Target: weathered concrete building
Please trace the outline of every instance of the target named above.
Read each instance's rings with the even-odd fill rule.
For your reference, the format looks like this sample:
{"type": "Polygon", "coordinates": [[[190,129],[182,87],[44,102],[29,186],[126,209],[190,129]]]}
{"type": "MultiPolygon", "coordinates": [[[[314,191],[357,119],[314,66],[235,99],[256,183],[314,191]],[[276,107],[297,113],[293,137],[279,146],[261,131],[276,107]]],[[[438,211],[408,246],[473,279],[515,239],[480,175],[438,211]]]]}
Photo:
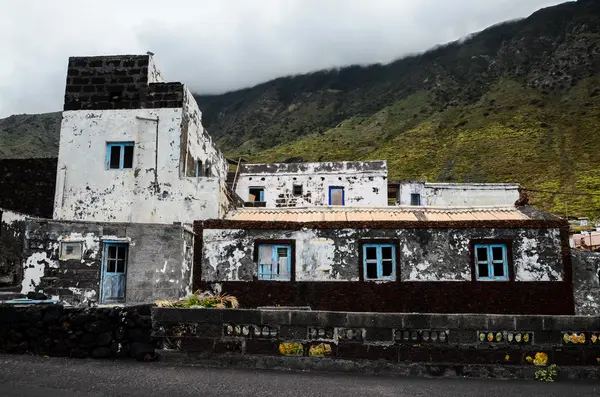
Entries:
{"type": "Polygon", "coordinates": [[[360,207],[386,206],[387,200],[387,161],[371,161],[367,162],[334,162],[312,163],[248,164],[241,165],[235,184],[235,192],[245,201],[247,206],[272,208],[277,207],[355,206],[360,207]]]}
{"type": "Polygon", "coordinates": [[[165,83],[153,64],[151,55],[139,56],[77,57],[69,59],[64,109],[61,127],[57,179],[53,219],[63,220],[104,221],[146,223],[192,222],[197,219],[217,218],[222,217],[227,208],[225,199],[227,163],[201,124],[201,113],[189,90],[182,83],[165,83]]]}
{"type": "Polygon", "coordinates": [[[441,207],[466,207],[489,206],[512,206],[519,198],[519,184],[493,183],[434,183],[422,181],[415,182],[389,182],[388,196],[390,205],[441,207]]]}
{"type": "Polygon", "coordinates": [[[232,294],[249,306],[294,305],[326,310],[425,312],[531,313],[573,314],[572,274],[566,221],[528,207],[513,208],[434,209],[354,208],[333,210],[307,209],[240,209],[228,215],[227,219],[196,223],[196,231],[201,238],[201,258],[196,263],[196,277],[200,276],[200,285],[232,294]]]}
{"type": "Polygon", "coordinates": [[[22,292],[41,291],[55,299],[60,299],[71,303],[88,305],[121,303],[134,304],[151,302],[157,299],[184,297],[192,292],[193,234],[189,228],[179,225],[101,222],[61,221],[34,219],[27,222],[25,258],[22,287],[22,292]]]}
{"type": "Polygon", "coordinates": [[[165,83],[149,55],[131,56],[75,57],[69,59],[61,132],[53,220],[30,218],[21,229],[25,236],[21,293],[40,291],[55,298],[75,304],[137,304],[163,298],[179,298],[191,293],[193,246],[193,234],[187,225],[198,219],[222,218],[229,207],[226,180],[228,164],[201,124],[201,113],[189,90],[182,83],[165,83]]]}
{"type": "MultiPolygon", "coordinates": [[[[5,211],[0,222],[0,285],[20,285],[22,293],[37,291],[73,304],[135,304],[182,297],[199,288],[236,294],[244,306],[297,305],[327,310],[565,314],[596,311],[598,301],[589,297],[598,287],[589,270],[578,272],[582,287],[575,292],[578,309],[574,309],[573,274],[566,221],[528,207],[516,207],[520,186],[512,184],[458,184],[417,182],[389,183],[386,161],[265,164],[242,164],[236,172],[232,190],[227,186],[228,164],[202,125],[202,115],[190,92],[182,83],[165,83],[149,56],[74,57],[69,59],[52,220],[5,211]]],[[[576,262],[587,267],[589,262],[582,259],[576,262]]]]}

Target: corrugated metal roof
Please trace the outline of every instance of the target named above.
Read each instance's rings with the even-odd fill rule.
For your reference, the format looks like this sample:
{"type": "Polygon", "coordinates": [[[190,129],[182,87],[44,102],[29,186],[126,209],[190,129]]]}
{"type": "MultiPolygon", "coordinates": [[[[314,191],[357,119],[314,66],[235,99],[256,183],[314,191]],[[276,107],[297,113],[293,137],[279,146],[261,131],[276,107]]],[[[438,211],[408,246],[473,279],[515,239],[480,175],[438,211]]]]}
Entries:
{"type": "Polygon", "coordinates": [[[301,222],[338,221],[479,221],[486,220],[522,220],[533,219],[514,207],[477,207],[459,208],[401,207],[362,208],[356,207],[328,207],[300,208],[240,208],[225,217],[229,220],[252,221],[278,221],[301,222]]]}

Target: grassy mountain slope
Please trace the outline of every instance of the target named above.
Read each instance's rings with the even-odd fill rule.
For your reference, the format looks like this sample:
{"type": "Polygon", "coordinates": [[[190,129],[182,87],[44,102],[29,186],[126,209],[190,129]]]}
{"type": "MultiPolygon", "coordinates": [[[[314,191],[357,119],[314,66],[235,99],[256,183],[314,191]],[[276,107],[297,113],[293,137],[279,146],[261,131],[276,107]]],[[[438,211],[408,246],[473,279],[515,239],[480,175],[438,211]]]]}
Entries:
{"type": "MultiPolygon", "coordinates": [[[[203,122],[222,150],[231,157],[242,156],[253,162],[282,161],[299,156],[306,161],[388,159],[391,179],[427,179],[433,181],[518,182],[531,189],[600,194],[600,51],[600,1],[580,0],[541,10],[525,19],[493,26],[464,40],[444,45],[422,54],[407,57],[386,65],[354,66],[276,79],[250,88],[214,96],[195,96],[203,113],[203,122]]],[[[0,157],[23,157],[56,156],[59,116],[55,114],[14,116],[0,121],[0,157]]],[[[534,193],[533,204],[562,214],[600,216],[600,196],[567,196],[548,193],[534,193]]]]}
{"type": "MultiPolygon", "coordinates": [[[[241,156],[253,162],[284,161],[289,158],[300,157],[307,161],[362,159],[388,159],[391,179],[426,179],[434,181],[487,182],[518,182],[531,189],[600,194],[600,98],[600,2],[588,1],[568,3],[538,11],[528,18],[491,27],[461,42],[452,43],[422,54],[401,59],[388,65],[355,66],[274,80],[254,87],[217,96],[197,96],[207,127],[218,143],[231,156],[241,156]]],[[[600,216],[600,196],[568,196],[535,192],[531,197],[535,204],[558,213],[581,214],[600,216]]]]}
{"type": "Polygon", "coordinates": [[[61,118],[60,113],[54,113],[14,115],[0,120],[0,158],[6,158],[10,159],[19,158],[44,158],[57,157],[61,118]]]}

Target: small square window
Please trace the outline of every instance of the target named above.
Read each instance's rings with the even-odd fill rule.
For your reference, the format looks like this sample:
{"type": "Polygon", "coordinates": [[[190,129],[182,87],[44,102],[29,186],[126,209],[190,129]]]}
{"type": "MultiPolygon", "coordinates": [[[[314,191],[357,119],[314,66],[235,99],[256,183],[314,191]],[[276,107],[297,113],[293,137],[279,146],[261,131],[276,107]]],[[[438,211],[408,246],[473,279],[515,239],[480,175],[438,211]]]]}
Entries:
{"type": "Polygon", "coordinates": [[[495,244],[475,243],[474,248],[475,273],[476,280],[485,281],[506,281],[509,279],[508,266],[508,248],[507,244],[495,244]]]}
{"type": "Polygon", "coordinates": [[[412,193],[411,196],[411,206],[420,206],[421,204],[421,195],[418,193],[412,193]]]}
{"type": "Polygon", "coordinates": [[[396,248],[394,244],[369,244],[362,244],[363,256],[363,273],[365,281],[390,280],[396,280],[396,261],[395,252],[396,248]]]}
{"type": "Polygon", "coordinates": [[[133,165],[134,142],[108,142],[107,144],[107,148],[106,169],[131,169],[133,165]]]}
{"type": "Polygon", "coordinates": [[[249,202],[264,202],[264,188],[262,187],[253,187],[249,188],[249,202]]]}
{"type": "Polygon", "coordinates": [[[301,196],[303,193],[303,186],[301,185],[294,185],[293,188],[293,195],[296,196],[301,196]]]}
{"type": "Polygon", "coordinates": [[[78,260],[82,259],[83,247],[83,242],[62,242],[60,246],[60,260],[66,260],[73,259],[78,260]]]}
{"type": "Polygon", "coordinates": [[[121,243],[106,243],[106,252],[105,256],[106,270],[107,273],[120,274],[125,274],[126,270],[128,251],[128,245],[121,243]]]}
{"type": "Polygon", "coordinates": [[[291,245],[261,244],[257,246],[258,252],[258,279],[261,280],[287,281],[291,281],[291,256],[292,254],[291,245]]]}

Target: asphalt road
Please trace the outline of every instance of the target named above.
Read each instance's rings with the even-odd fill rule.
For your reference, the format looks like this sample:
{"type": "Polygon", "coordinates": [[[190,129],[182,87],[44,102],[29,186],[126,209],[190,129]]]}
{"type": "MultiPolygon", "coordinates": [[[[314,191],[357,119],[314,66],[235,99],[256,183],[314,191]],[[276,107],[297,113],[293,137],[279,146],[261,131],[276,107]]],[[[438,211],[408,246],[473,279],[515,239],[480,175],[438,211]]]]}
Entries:
{"type": "Polygon", "coordinates": [[[0,397],[26,396],[30,397],[79,396],[157,396],[166,397],[189,396],[200,397],[221,396],[295,396],[328,397],[369,396],[418,397],[459,396],[463,397],[478,396],[494,397],[521,396],[569,396],[600,396],[600,383],[578,382],[545,383],[534,381],[511,381],[489,380],[401,378],[318,373],[281,372],[258,370],[211,369],[187,366],[175,366],[157,363],[118,362],[0,355],[0,397]]]}

